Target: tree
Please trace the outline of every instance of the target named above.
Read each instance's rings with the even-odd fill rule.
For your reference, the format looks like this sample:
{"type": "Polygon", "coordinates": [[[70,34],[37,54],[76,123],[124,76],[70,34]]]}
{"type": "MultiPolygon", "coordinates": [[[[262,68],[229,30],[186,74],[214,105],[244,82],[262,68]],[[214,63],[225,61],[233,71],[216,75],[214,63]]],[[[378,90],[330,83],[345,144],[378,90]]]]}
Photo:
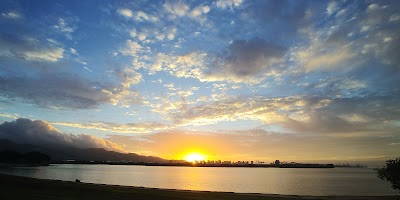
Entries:
{"type": "Polygon", "coordinates": [[[378,169],[377,168],[378,177],[383,180],[385,180],[391,182],[393,190],[394,189],[398,189],[400,192],[400,158],[398,158],[394,160],[390,160],[386,161],[386,167],[378,169]]]}

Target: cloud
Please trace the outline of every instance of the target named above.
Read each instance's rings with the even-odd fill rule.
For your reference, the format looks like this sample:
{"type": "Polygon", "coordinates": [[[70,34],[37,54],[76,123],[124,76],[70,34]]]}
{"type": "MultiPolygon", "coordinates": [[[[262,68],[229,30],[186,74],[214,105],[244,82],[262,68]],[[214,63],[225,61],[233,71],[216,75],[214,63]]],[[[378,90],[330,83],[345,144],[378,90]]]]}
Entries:
{"type": "Polygon", "coordinates": [[[142,11],[136,11],[133,16],[136,21],[146,21],[157,22],[159,20],[158,17],[148,14],[142,11]]]}
{"type": "Polygon", "coordinates": [[[209,11],[210,13],[211,8],[210,7],[206,5],[207,6],[199,6],[190,11],[190,12],[189,16],[193,19],[201,23],[202,25],[207,19],[207,17],[205,16],[209,11]]]}
{"type": "Polygon", "coordinates": [[[158,17],[155,16],[147,13],[143,11],[139,10],[137,11],[133,11],[130,9],[124,8],[120,8],[122,9],[118,9],[117,12],[118,14],[126,18],[131,18],[135,20],[136,21],[140,22],[144,21],[157,22],[159,21],[158,17]]]}
{"type": "MultiPolygon", "coordinates": [[[[313,28],[309,27],[302,30],[306,37],[305,45],[293,48],[294,61],[299,61],[304,70],[308,72],[316,70],[333,70],[350,71],[362,69],[367,70],[372,63],[382,65],[381,69],[391,70],[393,71],[395,67],[400,61],[393,53],[400,44],[400,37],[396,36],[396,31],[400,26],[400,22],[391,22],[390,19],[396,11],[392,6],[373,4],[360,8],[358,2],[350,5],[338,12],[336,16],[324,27],[313,28]],[[350,15],[346,13],[354,13],[350,15]]],[[[337,2],[332,2],[328,4],[328,8],[333,6],[340,7],[337,2]]],[[[329,11],[326,15],[330,15],[329,11]]]]}
{"type": "Polygon", "coordinates": [[[276,36],[269,36],[275,39],[282,41],[282,42],[287,41],[288,37],[292,38],[296,38],[298,35],[298,31],[300,30],[314,25],[316,19],[318,21],[319,14],[324,8],[320,7],[322,3],[316,2],[312,3],[308,1],[266,1],[260,0],[262,1],[252,1],[252,3],[244,4],[242,13],[243,19],[247,22],[248,20],[257,22],[257,27],[263,27],[264,29],[268,29],[273,30],[274,33],[280,33],[276,36]]]}
{"type": "Polygon", "coordinates": [[[210,11],[210,7],[208,6],[200,6],[195,8],[191,11],[190,16],[194,18],[195,18],[200,16],[204,14],[206,14],[210,11]]]}
{"type": "Polygon", "coordinates": [[[117,70],[116,73],[117,77],[120,78],[121,82],[121,84],[124,88],[128,88],[132,85],[137,84],[141,81],[142,77],[143,76],[139,73],[138,73],[132,69],[131,69],[127,67],[122,70],[117,70]]]}
{"type": "Polygon", "coordinates": [[[103,122],[81,123],[59,122],[54,122],[51,124],[57,125],[87,129],[91,129],[104,131],[116,133],[147,133],[165,129],[169,128],[168,127],[167,125],[159,123],[135,123],[119,124],[107,122],[103,122]]]}
{"type": "Polygon", "coordinates": [[[108,89],[101,90],[106,93],[107,93],[109,97],[112,104],[116,105],[120,105],[124,107],[128,107],[133,104],[137,104],[143,101],[143,100],[140,95],[140,93],[136,90],[131,90],[131,85],[139,84],[142,79],[142,75],[131,69],[127,67],[121,70],[115,70],[115,74],[119,80],[120,81],[120,85],[115,86],[108,89]]]}
{"type": "Polygon", "coordinates": [[[164,71],[173,76],[181,78],[195,78],[201,81],[226,81],[237,82],[258,83],[265,78],[267,73],[271,71],[274,65],[282,61],[285,53],[285,48],[280,46],[269,43],[261,39],[256,38],[251,40],[237,40],[232,42],[227,48],[223,50],[222,54],[212,55],[199,51],[195,51],[180,55],[158,53],[152,64],[144,65],[136,68],[145,68],[152,74],[157,72],[164,71]]]}
{"type": "Polygon", "coordinates": [[[65,35],[68,39],[72,39],[72,35],[71,34],[75,31],[76,27],[71,26],[70,27],[67,23],[65,19],[61,18],[58,19],[58,24],[53,26],[55,27],[54,28],[58,31],[64,34],[65,34],[65,35]]]}
{"type": "MultiPolygon", "coordinates": [[[[297,83],[297,87],[304,83],[304,88],[298,89],[304,91],[300,92],[311,96],[318,96],[330,99],[354,99],[358,97],[365,105],[368,100],[381,97],[380,104],[388,106],[392,103],[385,98],[394,98],[399,96],[399,81],[400,73],[399,66],[400,60],[394,53],[400,44],[400,37],[396,35],[396,31],[400,26],[400,22],[391,22],[390,18],[396,13],[395,5],[384,3],[361,6],[357,3],[346,5],[347,12],[342,15],[333,17],[329,16],[330,23],[322,27],[312,28],[304,32],[306,37],[303,45],[294,47],[289,51],[291,56],[290,60],[295,62],[295,66],[286,70],[288,75],[285,79],[297,83]]],[[[313,130],[325,132],[322,127],[317,127],[318,119],[328,127],[335,127],[335,125],[329,125],[326,121],[335,121],[339,123],[338,127],[343,127],[347,130],[363,130],[376,131],[373,126],[393,129],[392,125],[379,123],[379,117],[372,117],[370,113],[366,115],[358,115],[373,120],[368,123],[347,121],[361,110],[355,113],[346,113],[341,115],[333,114],[317,114],[309,117],[313,118],[309,124],[295,125],[295,122],[287,124],[297,130],[313,130]]],[[[344,6],[338,4],[338,8],[344,6]]],[[[388,121],[398,120],[395,118],[388,121]]],[[[347,108],[351,110],[356,108],[347,108]]]]}
{"type": "Polygon", "coordinates": [[[22,17],[20,13],[16,11],[8,11],[10,12],[2,13],[3,18],[4,17],[5,18],[14,19],[18,19],[22,17]]]}
{"type": "Polygon", "coordinates": [[[90,135],[83,134],[77,135],[63,133],[56,129],[49,123],[45,121],[39,120],[32,120],[23,118],[19,118],[14,121],[10,122],[6,122],[0,125],[0,137],[12,140],[12,141],[24,144],[30,144],[37,145],[43,147],[55,147],[59,148],[61,147],[70,146],[80,148],[103,148],[107,150],[115,151],[124,152],[124,149],[116,143],[90,135]]]}
{"type": "Polygon", "coordinates": [[[173,40],[175,37],[175,36],[177,29],[176,27],[169,27],[168,30],[167,37],[169,40],[173,40]]]}
{"type": "Polygon", "coordinates": [[[333,1],[331,1],[330,3],[329,1],[328,7],[327,5],[326,11],[328,15],[332,15],[338,8],[337,7],[337,2],[333,1]]]}
{"type": "Polygon", "coordinates": [[[210,67],[207,75],[211,78],[221,79],[225,79],[239,82],[242,81],[249,81],[261,73],[270,70],[273,65],[278,63],[282,60],[285,53],[285,48],[275,44],[269,43],[262,39],[256,38],[249,40],[235,40],[227,47],[224,53],[216,58],[214,62],[210,67]]]}
{"type": "Polygon", "coordinates": [[[55,62],[62,58],[63,58],[64,50],[64,49],[57,47],[54,48],[38,50],[35,50],[22,52],[22,54],[21,56],[25,59],[31,61],[42,61],[55,62]]]}
{"type": "MultiPolygon", "coordinates": [[[[330,70],[340,68],[346,68],[351,64],[347,62],[356,55],[352,51],[349,46],[330,45],[323,43],[316,42],[311,45],[306,49],[301,49],[296,52],[296,59],[301,62],[306,71],[310,71],[318,69],[326,70],[330,70]]],[[[352,66],[354,66],[354,62],[352,66]]]]}
{"type": "Polygon", "coordinates": [[[171,74],[170,75],[182,78],[196,78],[201,79],[202,73],[203,62],[205,55],[200,52],[191,52],[191,53],[175,56],[177,55],[169,55],[162,53],[157,54],[155,61],[152,65],[149,65],[146,69],[150,71],[151,73],[155,73],[161,71],[165,71],[171,74]]]}
{"type": "Polygon", "coordinates": [[[172,1],[167,1],[164,3],[164,7],[166,11],[170,14],[169,17],[170,19],[174,19],[178,17],[188,17],[194,20],[195,20],[203,25],[207,18],[205,15],[206,14],[212,9],[209,6],[205,5],[201,5],[191,9],[189,5],[185,4],[185,2],[183,1],[176,0],[172,1]]]}
{"type": "Polygon", "coordinates": [[[216,2],[216,6],[219,8],[224,9],[236,7],[240,6],[243,2],[243,0],[219,0],[216,2]]]}
{"type": "Polygon", "coordinates": [[[185,16],[189,11],[190,9],[191,8],[182,1],[166,1],[164,5],[164,7],[166,10],[168,12],[173,15],[181,17],[185,16]]]}
{"type": "Polygon", "coordinates": [[[142,52],[143,51],[142,46],[138,43],[134,41],[128,39],[125,44],[125,46],[119,51],[124,55],[128,55],[134,57],[136,57],[138,53],[142,52]]]}
{"type": "Polygon", "coordinates": [[[78,109],[92,108],[101,103],[104,103],[111,100],[107,93],[102,92],[99,88],[100,84],[88,81],[77,76],[64,74],[62,75],[48,74],[38,78],[18,77],[0,77],[0,92],[1,96],[6,96],[10,99],[20,99],[26,102],[38,105],[42,107],[55,108],[71,108],[78,109]]]}
{"type": "MultiPolygon", "coordinates": [[[[154,43],[157,41],[162,41],[166,38],[173,41],[176,35],[177,29],[175,26],[170,26],[168,27],[164,27],[161,31],[156,28],[142,27],[139,31],[134,28],[133,28],[129,30],[129,33],[132,38],[136,38],[142,42],[143,43],[154,43]]],[[[150,52],[150,49],[146,49],[146,52],[150,52]]]]}
{"type": "Polygon", "coordinates": [[[19,115],[17,114],[1,113],[0,112],[0,117],[6,118],[15,119],[19,118],[19,115]]]}
{"type": "MultiPolygon", "coordinates": [[[[372,134],[380,134],[381,132],[392,133],[400,126],[395,124],[400,122],[400,113],[397,108],[400,104],[394,100],[397,98],[389,96],[385,97],[376,96],[345,98],[303,97],[292,97],[272,98],[260,97],[236,98],[227,98],[204,104],[187,105],[175,106],[177,109],[164,109],[165,116],[179,126],[214,124],[224,121],[253,120],[262,122],[266,125],[277,125],[295,133],[322,134],[340,134],[360,132],[368,132],[372,134]]],[[[164,113],[160,109],[159,112],[164,113]]]]}
{"type": "Polygon", "coordinates": [[[133,16],[132,10],[125,8],[121,8],[123,9],[118,9],[117,12],[119,15],[129,18],[133,16]]]}
{"type": "Polygon", "coordinates": [[[70,48],[70,53],[74,55],[78,55],[78,53],[76,49],[72,48],[70,48]]]}
{"type": "Polygon", "coordinates": [[[16,58],[25,60],[29,61],[50,62],[56,62],[63,58],[64,58],[64,49],[51,42],[47,42],[41,41],[35,38],[29,37],[22,37],[17,34],[15,35],[10,35],[0,34],[0,57],[5,57],[16,58]]]}
{"type": "Polygon", "coordinates": [[[135,28],[132,28],[129,32],[130,36],[132,37],[136,37],[137,36],[137,32],[135,28]]]}
{"type": "Polygon", "coordinates": [[[116,73],[121,83],[119,84],[108,84],[91,81],[88,80],[73,74],[43,74],[39,77],[19,76],[0,77],[0,96],[4,96],[11,100],[21,100],[24,102],[34,104],[41,107],[59,109],[93,109],[101,104],[110,103],[117,105],[128,106],[132,104],[136,104],[142,101],[139,92],[130,90],[130,86],[133,84],[137,84],[141,79],[141,75],[131,70],[126,70],[116,73]]]}

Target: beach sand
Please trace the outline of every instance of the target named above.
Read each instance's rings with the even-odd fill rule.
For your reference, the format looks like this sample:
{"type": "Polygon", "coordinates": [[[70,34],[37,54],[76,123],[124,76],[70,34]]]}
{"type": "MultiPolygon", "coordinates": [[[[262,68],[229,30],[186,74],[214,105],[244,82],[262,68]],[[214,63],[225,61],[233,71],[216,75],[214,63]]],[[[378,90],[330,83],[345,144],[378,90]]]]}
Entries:
{"type": "Polygon", "coordinates": [[[284,195],[245,193],[219,192],[162,189],[113,185],[82,183],[78,183],[67,181],[40,179],[7,175],[0,174],[0,200],[42,200],[53,199],[68,200],[72,199],[89,200],[119,200],[148,199],[152,200],[171,199],[177,200],[182,199],[190,199],[199,200],[204,199],[239,200],[244,199],[253,200],[257,199],[274,200],[305,199],[352,200],[373,200],[375,199],[390,200],[400,199],[400,196],[324,196],[308,196],[284,195]]]}

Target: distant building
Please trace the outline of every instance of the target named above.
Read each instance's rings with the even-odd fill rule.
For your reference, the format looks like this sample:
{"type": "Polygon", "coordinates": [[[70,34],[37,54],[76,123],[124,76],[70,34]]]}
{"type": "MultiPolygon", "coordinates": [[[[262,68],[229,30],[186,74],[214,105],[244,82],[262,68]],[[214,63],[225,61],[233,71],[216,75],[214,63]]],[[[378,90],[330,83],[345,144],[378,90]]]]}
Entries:
{"type": "Polygon", "coordinates": [[[275,163],[275,165],[280,165],[281,164],[279,160],[276,160],[275,163]]]}

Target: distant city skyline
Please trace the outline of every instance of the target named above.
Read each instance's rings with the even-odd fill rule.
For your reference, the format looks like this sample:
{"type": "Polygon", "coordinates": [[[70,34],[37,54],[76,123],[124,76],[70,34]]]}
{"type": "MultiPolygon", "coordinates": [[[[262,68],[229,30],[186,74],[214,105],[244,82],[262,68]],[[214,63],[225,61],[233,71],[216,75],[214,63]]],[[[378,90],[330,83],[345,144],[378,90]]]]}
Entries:
{"type": "Polygon", "coordinates": [[[381,161],[400,156],[400,60],[398,54],[400,43],[400,1],[312,1],[226,0],[204,1],[168,0],[158,1],[75,1],[31,1],[3,0],[0,4],[0,138],[8,138],[16,142],[49,145],[67,144],[81,148],[97,147],[120,152],[132,152],[143,155],[160,157],[169,160],[181,160],[190,155],[197,154],[212,160],[272,161],[276,159],[295,161],[369,161],[381,161]]]}

